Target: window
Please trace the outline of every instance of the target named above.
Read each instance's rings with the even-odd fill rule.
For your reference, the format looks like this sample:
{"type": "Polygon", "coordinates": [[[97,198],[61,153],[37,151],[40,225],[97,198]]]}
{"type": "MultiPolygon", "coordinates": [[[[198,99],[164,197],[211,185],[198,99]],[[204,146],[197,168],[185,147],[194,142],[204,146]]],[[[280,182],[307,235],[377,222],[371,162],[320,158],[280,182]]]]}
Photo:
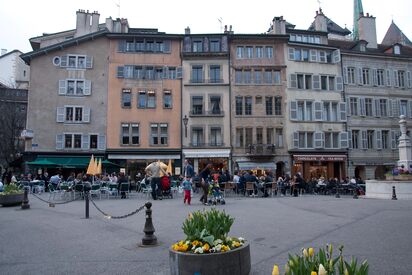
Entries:
{"type": "Polygon", "coordinates": [[[147,104],[147,93],[144,91],[139,91],[138,96],[138,108],[146,108],[147,104]]]}
{"type": "Polygon", "coordinates": [[[211,40],[210,43],[210,51],[213,52],[220,52],[220,41],[218,40],[211,40]]]}
{"type": "Polygon", "coordinates": [[[221,114],[221,97],[219,96],[211,96],[210,98],[210,102],[211,114],[221,114]]]}
{"type": "Polygon", "coordinates": [[[253,144],[253,128],[245,128],[245,146],[248,146],[253,144]]]}
{"type": "Polygon", "coordinates": [[[77,96],[90,95],[91,89],[91,81],[82,79],[81,80],[73,79],[69,79],[65,80],[59,80],[59,95],[77,96]]]}
{"type": "Polygon", "coordinates": [[[389,149],[389,131],[387,130],[382,130],[381,133],[382,137],[381,138],[382,145],[382,149],[389,149]]]}
{"type": "Polygon", "coordinates": [[[367,68],[362,68],[362,84],[365,85],[371,85],[370,76],[370,70],[367,68]]]}
{"type": "Polygon", "coordinates": [[[263,144],[263,128],[259,127],[257,128],[256,129],[256,143],[259,144],[263,144]]]}
{"type": "Polygon", "coordinates": [[[158,123],[154,124],[151,124],[150,127],[151,131],[150,141],[150,145],[167,145],[168,143],[168,124],[163,123],[157,124],[158,123]]]}
{"type": "Polygon", "coordinates": [[[356,83],[355,76],[355,68],[353,67],[348,67],[347,70],[347,83],[350,84],[354,84],[356,83]]]}
{"type": "Polygon", "coordinates": [[[272,144],[276,143],[274,141],[274,129],[269,127],[269,128],[266,129],[266,143],[268,144],[272,144]]]}
{"type": "Polygon", "coordinates": [[[243,147],[244,145],[244,141],[243,128],[236,128],[236,142],[235,140],[236,147],[243,147]]]}
{"type": "Polygon", "coordinates": [[[122,127],[121,145],[139,145],[140,141],[139,128],[139,124],[135,123],[129,123],[131,124],[125,123],[124,124],[123,122],[122,127]]]}
{"type": "Polygon", "coordinates": [[[313,148],[313,133],[311,132],[298,132],[298,147],[301,148],[313,148]]]}
{"type": "Polygon", "coordinates": [[[220,68],[220,66],[218,65],[212,65],[211,64],[209,73],[210,83],[221,83],[220,68]]]}
{"type": "Polygon", "coordinates": [[[312,75],[297,74],[297,88],[300,89],[311,89],[312,87],[312,75]]]}
{"type": "Polygon", "coordinates": [[[243,97],[240,96],[236,96],[235,101],[235,111],[236,115],[243,115],[243,97]]]}
{"type": "Polygon", "coordinates": [[[203,113],[203,97],[201,96],[193,96],[192,99],[192,114],[195,115],[202,115],[203,113]]]}
{"type": "Polygon", "coordinates": [[[236,51],[236,55],[238,59],[240,59],[244,58],[243,49],[243,47],[241,46],[237,46],[236,51]]]}
{"type": "Polygon", "coordinates": [[[266,47],[265,48],[266,58],[271,59],[273,58],[273,47],[268,46],[266,47]]]}
{"type": "Polygon", "coordinates": [[[281,128],[276,128],[276,147],[278,148],[282,148],[284,146],[283,137],[283,129],[281,128]]]}
{"type": "Polygon", "coordinates": [[[199,127],[194,127],[192,128],[191,145],[195,147],[199,146],[203,146],[204,144],[204,137],[203,128],[199,127]]]}
{"type": "Polygon", "coordinates": [[[90,149],[97,149],[98,147],[98,135],[92,135],[94,134],[90,135],[89,139],[89,143],[90,149]]]}
{"type": "Polygon", "coordinates": [[[129,130],[129,124],[122,124],[122,139],[121,144],[124,145],[129,145],[130,141],[129,130]]]}
{"type": "Polygon", "coordinates": [[[282,115],[282,97],[276,96],[275,99],[275,115],[282,115]]]}
{"type": "Polygon", "coordinates": [[[171,91],[167,90],[165,91],[163,91],[163,108],[168,109],[172,108],[172,96],[171,91]]]}
{"type": "Polygon", "coordinates": [[[379,99],[380,112],[380,116],[384,117],[388,116],[387,109],[387,100],[385,99],[379,99]]]}
{"type": "Polygon", "coordinates": [[[245,70],[244,73],[244,83],[249,84],[251,83],[251,70],[245,70]]]}
{"type": "Polygon", "coordinates": [[[326,53],[325,51],[319,51],[319,62],[324,63],[326,63],[327,62],[326,53]]]}
{"type": "Polygon", "coordinates": [[[250,96],[246,96],[245,99],[245,115],[252,115],[252,97],[250,96]]]}
{"type": "Polygon", "coordinates": [[[195,65],[193,66],[192,67],[192,79],[191,83],[203,83],[203,66],[199,65],[195,65]]]}
{"type": "Polygon", "coordinates": [[[244,73],[240,70],[236,70],[235,73],[235,83],[237,84],[241,84],[242,82],[242,73],[244,73]]]}
{"type": "Polygon", "coordinates": [[[210,141],[209,139],[210,146],[222,146],[222,132],[220,127],[211,127],[210,132],[210,141]]]}
{"type": "MultiPolygon", "coordinates": [[[[60,64],[62,67],[66,67],[65,65],[70,68],[75,68],[82,69],[86,68],[86,56],[80,55],[70,55],[66,56],[63,56],[60,64]]],[[[91,57],[87,57],[87,61],[90,62],[91,62],[91,57]]],[[[88,66],[87,66],[88,68],[90,67],[88,66]]]]}
{"type": "Polygon", "coordinates": [[[273,115],[273,97],[265,97],[265,103],[266,111],[266,115],[273,115]]]}
{"type": "Polygon", "coordinates": [[[175,67],[169,67],[168,70],[169,75],[169,79],[175,79],[177,78],[176,69],[175,67]]]}
{"type": "Polygon", "coordinates": [[[262,82],[262,71],[260,70],[254,70],[254,83],[257,84],[261,84],[262,82]]]}
{"type": "Polygon", "coordinates": [[[259,46],[258,45],[255,49],[256,53],[256,58],[260,59],[263,58],[263,47],[259,46]]]}
{"type": "Polygon", "coordinates": [[[131,90],[129,89],[122,89],[122,107],[125,108],[130,108],[131,106],[131,90]]]}
{"type": "Polygon", "coordinates": [[[373,116],[373,108],[372,110],[373,103],[373,99],[371,98],[365,98],[365,115],[368,116],[373,116]]]}
{"type": "Polygon", "coordinates": [[[355,98],[351,97],[350,100],[350,114],[354,116],[358,116],[359,115],[358,106],[358,98],[355,98]]]}
{"type": "Polygon", "coordinates": [[[269,84],[271,84],[273,82],[272,79],[272,70],[265,70],[264,73],[264,83],[269,84]]]}
{"type": "Polygon", "coordinates": [[[395,45],[393,48],[394,54],[399,55],[400,53],[400,46],[399,45],[395,45]]]}
{"type": "Polygon", "coordinates": [[[246,58],[250,58],[249,59],[253,58],[253,47],[249,46],[247,46],[246,49],[246,58]]]}
{"type": "Polygon", "coordinates": [[[382,69],[378,69],[377,71],[377,75],[376,84],[379,86],[383,86],[385,85],[384,80],[384,70],[382,69]]]}
{"type": "Polygon", "coordinates": [[[82,135],[80,134],[64,134],[64,148],[67,149],[81,149],[82,141],[82,135]]]}
{"type": "Polygon", "coordinates": [[[203,41],[201,40],[194,40],[193,43],[193,49],[192,47],[193,52],[203,52],[203,41]]]}
{"type": "Polygon", "coordinates": [[[374,131],[372,130],[367,130],[367,144],[366,148],[369,149],[375,148],[374,147],[374,131]]]}
{"type": "MultiPolygon", "coordinates": [[[[406,87],[405,74],[406,74],[405,71],[403,71],[399,70],[398,72],[397,70],[397,78],[398,86],[402,88],[405,88],[406,87]]],[[[396,74],[395,75],[396,77],[396,74]]]]}
{"type": "Polygon", "coordinates": [[[335,132],[326,132],[324,133],[325,137],[325,148],[327,148],[334,149],[339,148],[339,133],[335,132]]]}
{"type": "Polygon", "coordinates": [[[153,80],[155,79],[155,72],[154,67],[146,67],[145,70],[145,75],[144,79],[153,80]]]}
{"type": "Polygon", "coordinates": [[[297,102],[298,120],[303,121],[311,121],[312,119],[313,107],[313,103],[310,101],[299,101],[297,102]]]}
{"type": "Polygon", "coordinates": [[[78,123],[85,122],[83,118],[83,107],[77,106],[71,106],[67,107],[66,105],[65,110],[65,122],[72,123],[78,123]]]}
{"type": "Polygon", "coordinates": [[[258,95],[255,97],[255,104],[262,104],[262,96],[258,95]]]}
{"type": "Polygon", "coordinates": [[[281,84],[281,75],[280,71],[274,71],[274,83],[277,84],[281,84]]]}
{"type": "Polygon", "coordinates": [[[352,148],[354,149],[358,149],[360,148],[359,145],[360,131],[358,130],[352,130],[352,148]]]}
{"type": "Polygon", "coordinates": [[[399,115],[402,115],[407,116],[408,112],[408,101],[406,100],[400,100],[399,103],[399,115]]]}

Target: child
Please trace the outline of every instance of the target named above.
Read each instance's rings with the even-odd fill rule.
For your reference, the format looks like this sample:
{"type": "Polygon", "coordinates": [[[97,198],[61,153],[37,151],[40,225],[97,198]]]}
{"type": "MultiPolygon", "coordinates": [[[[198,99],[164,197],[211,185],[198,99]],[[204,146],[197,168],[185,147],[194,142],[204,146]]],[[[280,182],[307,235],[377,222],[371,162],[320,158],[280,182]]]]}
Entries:
{"type": "Polygon", "coordinates": [[[187,176],[183,182],[184,198],[184,202],[185,204],[187,200],[188,205],[190,205],[191,199],[191,194],[192,184],[190,180],[190,176],[187,176]]]}

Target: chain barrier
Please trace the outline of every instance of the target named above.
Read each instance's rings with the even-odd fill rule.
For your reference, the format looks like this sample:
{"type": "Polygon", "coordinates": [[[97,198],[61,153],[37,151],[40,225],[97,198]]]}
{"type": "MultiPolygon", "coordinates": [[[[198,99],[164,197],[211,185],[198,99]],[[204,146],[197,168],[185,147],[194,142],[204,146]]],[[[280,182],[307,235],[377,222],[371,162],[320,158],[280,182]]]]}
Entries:
{"type": "Polygon", "coordinates": [[[42,198],[38,196],[34,193],[30,193],[36,198],[39,199],[39,200],[49,204],[49,207],[53,207],[57,204],[58,205],[71,203],[71,202],[79,200],[77,197],[77,199],[75,198],[71,200],[61,202],[49,201],[42,198]]]}
{"type": "Polygon", "coordinates": [[[115,216],[108,214],[100,209],[95,203],[89,193],[89,199],[97,210],[107,218],[110,219],[120,219],[127,218],[138,213],[143,209],[144,209],[145,205],[145,204],[138,208],[134,211],[124,215],[119,216],[115,216]]]}

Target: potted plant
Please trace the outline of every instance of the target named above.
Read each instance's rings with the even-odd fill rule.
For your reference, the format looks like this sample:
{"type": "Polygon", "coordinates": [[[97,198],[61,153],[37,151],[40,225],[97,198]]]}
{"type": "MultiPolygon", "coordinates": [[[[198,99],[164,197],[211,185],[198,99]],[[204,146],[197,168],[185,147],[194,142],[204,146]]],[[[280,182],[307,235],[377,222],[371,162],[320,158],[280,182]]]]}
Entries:
{"type": "Polygon", "coordinates": [[[213,208],[209,211],[197,211],[189,215],[183,224],[182,228],[186,238],[173,244],[169,250],[170,269],[172,275],[200,274],[204,275],[211,274],[217,275],[224,274],[249,274],[251,268],[249,243],[242,238],[229,237],[228,234],[233,223],[234,219],[224,212],[213,208]]]}
{"type": "Polygon", "coordinates": [[[4,188],[3,192],[0,192],[0,205],[5,206],[13,206],[22,204],[24,193],[16,184],[12,183],[9,184],[4,186],[4,188]]]}

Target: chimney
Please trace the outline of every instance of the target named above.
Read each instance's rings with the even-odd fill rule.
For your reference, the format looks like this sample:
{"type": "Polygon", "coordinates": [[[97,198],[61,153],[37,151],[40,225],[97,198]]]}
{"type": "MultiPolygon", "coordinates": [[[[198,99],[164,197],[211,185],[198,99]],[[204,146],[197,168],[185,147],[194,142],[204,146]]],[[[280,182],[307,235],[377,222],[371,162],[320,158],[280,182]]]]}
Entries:
{"type": "Polygon", "coordinates": [[[190,35],[190,30],[189,26],[185,28],[185,35],[190,35]]]}
{"type": "Polygon", "coordinates": [[[99,20],[100,14],[96,11],[95,10],[92,14],[92,19],[91,32],[97,32],[98,30],[99,20]]]}
{"type": "Polygon", "coordinates": [[[327,32],[327,20],[323,13],[321,7],[318,12],[317,10],[316,13],[314,25],[316,31],[320,31],[327,32]]]}
{"type": "Polygon", "coordinates": [[[283,18],[283,16],[279,16],[281,17],[274,17],[273,22],[273,27],[270,33],[275,34],[286,34],[286,22],[283,18]]]}
{"type": "Polygon", "coordinates": [[[368,12],[365,17],[363,15],[358,19],[359,33],[359,40],[364,40],[368,42],[367,47],[368,48],[372,48],[376,49],[377,47],[377,43],[376,22],[376,18],[371,15],[370,16],[368,12]]]}
{"type": "Polygon", "coordinates": [[[5,55],[7,53],[7,49],[1,49],[1,56],[5,55]]]}
{"type": "Polygon", "coordinates": [[[111,17],[107,17],[109,18],[106,18],[105,23],[106,27],[110,33],[111,32],[113,31],[113,19],[111,17]]]}
{"type": "Polygon", "coordinates": [[[76,30],[75,37],[81,36],[85,34],[86,32],[86,14],[84,10],[79,9],[76,13],[76,30]]]}

